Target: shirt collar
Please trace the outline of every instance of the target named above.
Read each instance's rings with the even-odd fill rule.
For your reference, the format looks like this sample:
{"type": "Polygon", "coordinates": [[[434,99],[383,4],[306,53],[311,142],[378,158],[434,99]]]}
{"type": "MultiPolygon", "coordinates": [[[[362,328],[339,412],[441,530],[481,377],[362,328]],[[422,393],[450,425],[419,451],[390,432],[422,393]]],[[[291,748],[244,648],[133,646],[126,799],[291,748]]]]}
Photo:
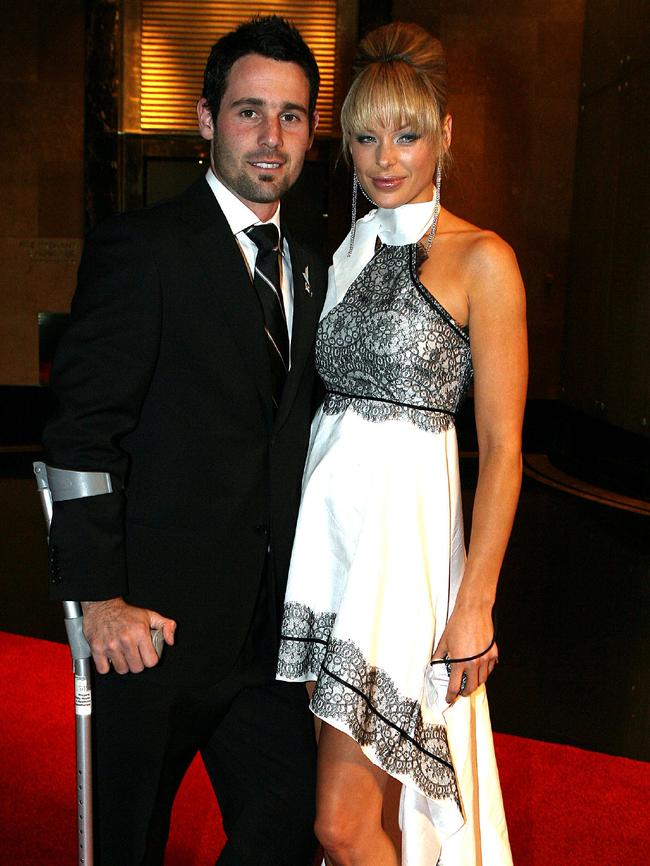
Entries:
{"type": "MultiPolygon", "coordinates": [[[[233,234],[236,235],[253,225],[262,224],[262,222],[253,211],[238,198],[214,173],[210,167],[206,173],[206,178],[221,208],[233,234]]],[[[281,237],[280,218],[280,203],[272,217],[264,222],[273,224],[277,227],[281,237]]]]}

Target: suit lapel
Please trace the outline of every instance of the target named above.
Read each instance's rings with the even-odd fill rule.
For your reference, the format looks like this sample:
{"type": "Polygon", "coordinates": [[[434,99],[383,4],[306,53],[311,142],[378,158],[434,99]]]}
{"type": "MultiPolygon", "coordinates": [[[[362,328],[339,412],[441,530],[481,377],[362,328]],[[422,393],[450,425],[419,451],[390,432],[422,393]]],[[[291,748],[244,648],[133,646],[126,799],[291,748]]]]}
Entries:
{"type": "Polygon", "coordinates": [[[285,385],[275,423],[278,428],[285,420],[294,401],[303,372],[312,347],[321,306],[318,299],[322,297],[322,287],[316,285],[317,274],[310,274],[308,270],[309,258],[303,249],[285,231],[283,225],[283,232],[288,239],[291,258],[294,295],[294,307],[291,346],[291,369],[285,385]]]}
{"type": "Polygon", "coordinates": [[[236,342],[241,352],[243,365],[248,371],[259,393],[270,420],[272,416],[271,383],[269,359],[265,342],[263,338],[264,328],[262,313],[243,256],[226,220],[207,182],[203,178],[186,191],[183,203],[183,218],[190,228],[188,241],[233,331],[236,342]]]}

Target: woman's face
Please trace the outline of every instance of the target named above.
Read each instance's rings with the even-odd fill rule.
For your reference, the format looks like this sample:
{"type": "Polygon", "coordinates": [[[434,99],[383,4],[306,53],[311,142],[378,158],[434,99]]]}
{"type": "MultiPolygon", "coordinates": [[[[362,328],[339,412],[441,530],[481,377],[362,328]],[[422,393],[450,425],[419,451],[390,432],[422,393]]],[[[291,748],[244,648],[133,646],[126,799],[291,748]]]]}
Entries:
{"type": "MultiPolygon", "coordinates": [[[[358,132],[351,137],[350,150],[356,168],[359,181],[368,196],[381,208],[394,208],[405,204],[432,200],[432,181],[436,168],[436,150],[430,139],[419,135],[407,125],[399,129],[388,129],[383,127],[371,128],[358,132]]],[[[445,147],[450,135],[451,123],[448,115],[443,126],[445,147]]]]}

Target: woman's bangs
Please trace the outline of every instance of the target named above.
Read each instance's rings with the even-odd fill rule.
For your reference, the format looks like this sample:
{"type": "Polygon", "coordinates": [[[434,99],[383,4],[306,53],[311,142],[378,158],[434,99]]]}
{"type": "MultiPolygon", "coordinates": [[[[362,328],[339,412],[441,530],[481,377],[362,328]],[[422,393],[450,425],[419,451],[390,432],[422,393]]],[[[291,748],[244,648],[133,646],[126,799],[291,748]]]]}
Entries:
{"type": "Polygon", "coordinates": [[[434,136],[438,126],[436,107],[429,95],[424,92],[420,83],[412,77],[396,74],[396,70],[381,68],[375,74],[361,79],[346,121],[346,125],[350,131],[359,132],[366,130],[380,128],[397,130],[407,125],[412,131],[424,136],[434,136]]]}

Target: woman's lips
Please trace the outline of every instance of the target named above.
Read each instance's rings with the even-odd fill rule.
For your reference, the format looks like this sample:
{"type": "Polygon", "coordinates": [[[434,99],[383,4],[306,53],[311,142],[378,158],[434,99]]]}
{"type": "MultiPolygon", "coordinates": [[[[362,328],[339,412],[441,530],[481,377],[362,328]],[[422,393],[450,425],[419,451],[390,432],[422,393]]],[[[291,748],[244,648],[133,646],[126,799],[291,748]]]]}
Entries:
{"type": "Polygon", "coordinates": [[[403,182],[404,178],[391,176],[389,177],[376,177],[371,179],[373,184],[377,189],[387,191],[395,189],[403,182]]]}

